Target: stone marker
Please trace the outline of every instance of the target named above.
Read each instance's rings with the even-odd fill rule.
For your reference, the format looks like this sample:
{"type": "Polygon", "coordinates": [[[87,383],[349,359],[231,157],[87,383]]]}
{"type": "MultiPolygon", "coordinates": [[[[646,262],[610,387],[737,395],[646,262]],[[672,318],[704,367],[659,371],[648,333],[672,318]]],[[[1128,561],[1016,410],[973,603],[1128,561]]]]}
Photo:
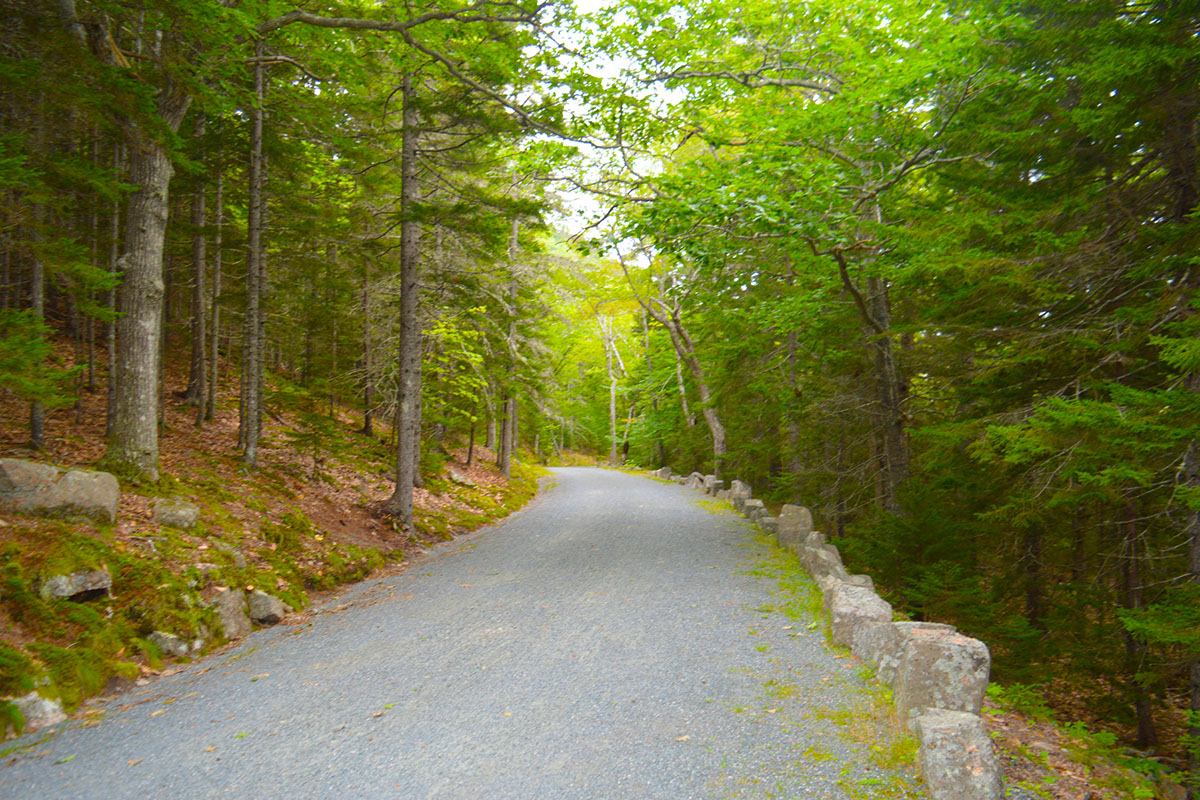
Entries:
{"type": "Polygon", "coordinates": [[[750,498],[744,501],[741,510],[742,514],[753,521],[758,516],[765,513],[765,506],[762,500],[750,498]]]}
{"type": "Polygon", "coordinates": [[[119,486],[116,479],[109,473],[87,470],[70,469],[64,473],[55,467],[26,460],[0,458],[0,504],[12,510],[36,515],[70,519],[83,518],[98,522],[115,522],[119,501],[119,486]]]}
{"type": "Polygon", "coordinates": [[[830,598],[829,609],[831,624],[831,637],[834,644],[847,647],[851,646],[858,631],[865,625],[891,621],[893,608],[869,589],[840,582],[834,586],[829,594],[830,598]]]}
{"type": "Polygon", "coordinates": [[[781,546],[794,552],[801,544],[803,540],[812,529],[812,521],[811,514],[804,507],[786,503],[781,509],[777,529],[777,537],[781,546]]]}
{"type": "Polygon", "coordinates": [[[917,717],[915,725],[920,744],[919,755],[921,771],[932,800],[1002,800],[1003,791],[1000,768],[991,740],[979,716],[961,711],[937,709],[917,717]]]}
{"type": "Polygon", "coordinates": [[[725,489],[719,489],[716,494],[716,498],[719,500],[729,500],[730,496],[729,491],[725,489]]]}
{"type": "Polygon", "coordinates": [[[706,475],[704,478],[704,489],[707,494],[715,496],[718,490],[723,489],[725,482],[719,479],[714,475],[706,475]]]}
{"type": "Polygon", "coordinates": [[[735,509],[740,513],[743,509],[744,503],[751,498],[751,491],[749,486],[743,482],[735,479],[731,482],[729,492],[729,498],[735,509]]]}
{"type": "Polygon", "coordinates": [[[786,532],[799,538],[813,530],[813,522],[811,513],[806,507],[786,503],[782,508],[779,516],[781,532],[786,532]]]}
{"type": "Polygon", "coordinates": [[[893,685],[894,702],[901,721],[911,729],[919,716],[934,708],[979,714],[990,673],[990,653],[983,642],[958,633],[914,627],[907,632],[904,652],[893,685]]]}
{"type": "Polygon", "coordinates": [[[956,632],[954,627],[947,624],[927,622],[900,621],[884,624],[864,626],[855,638],[852,648],[853,653],[873,667],[879,680],[889,686],[893,683],[904,654],[909,632],[915,629],[920,629],[950,633],[956,632]]]}
{"type": "Polygon", "coordinates": [[[873,580],[869,575],[863,574],[851,574],[848,577],[846,582],[852,585],[866,588],[874,590],[874,585],[873,580]]]}
{"type": "Polygon", "coordinates": [[[777,532],[778,518],[768,515],[763,515],[757,518],[757,525],[765,532],[776,536],[777,532]]]}
{"type": "Polygon", "coordinates": [[[692,472],[686,479],[684,485],[689,488],[698,489],[704,489],[704,484],[705,476],[698,472],[692,472]]]}
{"type": "Polygon", "coordinates": [[[657,478],[664,480],[670,480],[672,477],[672,472],[671,468],[667,466],[664,466],[653,473],[657,478]]]}
{"type": "Polygon", "coordinates": [[[67,575],[52,576],[43,582],[38,593],[45,599],[58,598],[85,599],[80,596],[109,591],[112,585],[111,576],[106,569],[77,571],[67,575]]]}
{"type": "Polygon", "coordinates": [[[254,622],[264,625],[273,625],[282,620],[284,613],[282,601],[275,597],[259,590],[254,590],[248,597],[249,616],[254,622]]]}
{"type": "Polygon", "coordinates": [[[190,529],[195,526],[199,519],[200,511],[198,505],[176,498],[170,499],[160,499],[155,501],[153,509],[153,518],[156,523],[182,529],[190,529]]]}
{"type": "Polygon", "coordinates": [[[802,547],[798,555],[802,564],[811,577],[816,580],[825,575],[832,575],[845,582],[849,577],[835,549],[832,549],[828,545],[818,548],[802,547]]]}

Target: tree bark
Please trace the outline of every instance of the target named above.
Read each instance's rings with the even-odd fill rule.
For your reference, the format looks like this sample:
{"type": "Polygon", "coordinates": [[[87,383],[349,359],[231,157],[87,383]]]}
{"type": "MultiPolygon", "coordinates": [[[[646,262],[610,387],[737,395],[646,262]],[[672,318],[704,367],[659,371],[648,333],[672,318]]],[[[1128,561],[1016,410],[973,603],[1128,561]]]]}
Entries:
{"type": "MultiPolygon", "coordinates": [[[[206,415],[206,404],[208,399],[205,351],[207,343],[206,328],[206,294],[207,244],[205,228],[206,216],[206,187],[201,177],[192,197],[192,224],[193,232],[192,255],[191,330],[191,357],[186,402],[197,405],[196,422],[197,426],[201,425],[206,415]]],[[[203,117],[198,117],[195,124],[195,134],[198,141],[204,135],[205,127],[203,117]]]]}
{"type": "MultiPolygon", "coordinates": [[[[129,160],[129,182],[139,187],[129,198],[124,249],[120,262],[124,272],[117,303],[122,315],[117,322],[116,375],[117,384],[111,409],[112,427],[104,462],[118,472],[158,480],[158,361],[164,301],[163,253],[169,206],[169,182],[174,170],[165,144],[151,136],[137,122],[127,121],[124,126],[129,160]]],[[[172,132],[177,130],[189,106],[190,98],[169,88],[161,92],[158,102],[159,117],[172,132]]]]}
{"type": "Polygon", "coordinates": [[[362,289],[363,337],[362,341],[363,351],[364,376],[363,395],[364,411],[362,433],[367,436],[373,436],[373,428],[372,391],[373,385],[371,335],[372,322],[370,296],[370,271],[369,262],[364,262],[362,289]]]}
{"type": "Polygon", "coordinates": [[[411,75],[407,74],[402,78],[403,126],[401,150],[401,219],[400,273],[399,380],[396,427],[397,464],[395,489],[387,504],[388,511],[398,518],[402,526],[411,528],[413,521],[413,489],[418,448],[419,430],[417,426],[421,376],[421,334],[419,317],[419,267],[421,227],[412,217],[420,197],[418,181],[418,115],[411,75]]]}
{"type": "MultiPolygon", "coordinates": [[[[45,319],[45,265],[39,246],[42,241],[46,215],[45,205],[39,202],[33,205],[32,213],[33,227],[32,241],[35,245],[30,264],[30,310],[36,322],[43,323],[45,319]]],[[[30,404],[29,420],[30,438],[30,449],[37,451],[43,450],[45,446],[45,407],[41,401],[35,399],[30,404]]]]}
{"type": "MultiPolygon", "coordinates": [[[[1145,607],[1142,571],[1143,561],[1141,535],[1137,525],[1137,511],[1133,499],[1127,499],[1125,506],[1125,517],[1121,522],[1121,606],[1130,609],[1140,609],[1145,607]]],[[[1158,742],[1153,716],[1152,698],[1148,690],[1134,679],[1131,684],[1133,690],[1135,710],[1137,721],[1137,748],[1144,749],[1156,747],[1158,742]]],[[[1148,654],[1146,644],[1123,628],[1122,633],[1126,654],[1126,667],[1131,677],[1141,670],[1148,654]]]]}
{"type": "Polygon", "coordinates": [[[207,395],[204,418],[210,421],[214,419],[219,376],[220,303],[221,298],[223,226],[224,220],[223,169],[218,168],[216,178],[214,205],[214,228],[213,281],[211,311],[210,375],[207,384],[207,395]]]}
{"type": "MultiPolygon", "coordinates": [[[[260,327],[261,307],[263,299],[263,274],[262,255],[264,166],[263,161],[263,138],[265,94],[265,66],[257,60],[254,65],[254,88],[255,100],[251,115],[251,128],[247,221],[247,297],[243,324],[242,395],[239,437],[243,450],[243,462],[251,468],[257,467],[262,411],[262,381],[264,350],[260,327]]],[[[261,39],[256,42],[256,58],[262,58],[264,47],[261,39]]]]}
{"type": "Polygon", "coordinates": [[[610,466],[619,467],[617,435],[616,429],[617,407],[617,373],[614,365],[613,352],[614,344],[609,326],[600,318],[601,335],[605,353],[607,375],[609,382],[609,414],[610,466]]]}
{"type": "MultiPolygon", "coordinates": [[[[509,386],[504,405],[504,417],[500,432],[500,445],[497,461],[500,472],[507,480],[511,475],[511,467],[516,441],[515,433],[517,402],[512,393],[511,386],[512,376],[510,371],[508,378],[509,386]]],[[[515,268],[518,251],[519,235],[519,221],[515,217],[511,220],[508,250],[508,258],[510,266],[509,299],[510,322],[508,332],[508,344],[510,355],[515,363],[516,349],[516,320],[517,282],[515,276],[515,268]]]]}

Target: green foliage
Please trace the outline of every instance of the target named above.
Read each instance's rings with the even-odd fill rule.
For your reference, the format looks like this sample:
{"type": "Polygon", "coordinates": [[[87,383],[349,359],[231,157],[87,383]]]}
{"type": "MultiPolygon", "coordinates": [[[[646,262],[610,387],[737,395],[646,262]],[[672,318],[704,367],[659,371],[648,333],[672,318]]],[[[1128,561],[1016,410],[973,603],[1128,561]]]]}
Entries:
{"type": "Polygon", "coordinates": [[[1144,609],[1118,609],[1118,616],[1125,629],[1140,639],[1154,645],[1179,647],[1191,658],[1200,657],[1200,584],[1191,582],[1169,587],[1157,602],[1144,609]]]}
{"type": "Polygon", "coordinates": [[[63,406],[73,402],[68,385],[83,367],[64,368],[55,365],[49,338],[52,330],[30,312],[0,309],[0,387],[25,400],[37,400],[48,408],[63,406]]]}
{"type": "Polygon", "coordinates": [[[987,697],[1004,710],[1018,712],[1037,722],[1048,722],[1054,719],[1054,713],[1047,704],[1040,687],[1011,682],[1006,687],[994,682],[989,684],[986,691],[987,697]]]}

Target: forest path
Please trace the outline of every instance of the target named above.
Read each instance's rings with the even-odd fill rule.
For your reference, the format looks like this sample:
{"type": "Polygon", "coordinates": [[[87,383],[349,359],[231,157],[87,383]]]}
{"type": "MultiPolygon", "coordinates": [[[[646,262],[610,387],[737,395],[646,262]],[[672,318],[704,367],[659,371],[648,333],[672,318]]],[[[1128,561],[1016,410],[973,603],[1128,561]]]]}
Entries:
{"type": "Polygon", "coordinates": [[[448,544],[400,574],[361,583],[314,611],[310,625],[283,625],[254,633],[236,647],[111,701],[100,724],[69,729],[0,763],[0,798],[160,797],[317,798],[597,798],[897,798],[922,796],[910,774],[886,766],[889,748],[869,691],[849,660],[831,654],[811,616],[782,613],[776,553],[732,513],[712,513],[695,491],[613,471],[566,467],[526,510],[484,531],[448,544]]]}

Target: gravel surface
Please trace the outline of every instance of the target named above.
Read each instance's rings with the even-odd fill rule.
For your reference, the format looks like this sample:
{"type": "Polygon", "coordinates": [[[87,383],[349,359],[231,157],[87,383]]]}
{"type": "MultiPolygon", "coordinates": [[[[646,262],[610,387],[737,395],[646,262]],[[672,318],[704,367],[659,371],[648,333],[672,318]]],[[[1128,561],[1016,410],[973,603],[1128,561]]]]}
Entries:
{"type": "MultiPolygon", "coordinates": [[[[12,753],[0,764],[0,797],[12,799],[198,797],[277,798],[582,798],[601,800],[665,798],[923,798],[908,768],[890,767],[888,726],[871,713],[872,696],[851,660],[833,655],[812,618],[784,615],[768,548],[749,525],[693,490],[611,471],[564,467],[532,505],[504,522],[445,546],[398,575],[361,583],[316,610],[310,625],[278,625],[132,693],[112,698],[100,724],[73,725],[38,745],[12,753]]],[[[29,744],[43,737],[33,733],[15,744],[29,744]]]]}

